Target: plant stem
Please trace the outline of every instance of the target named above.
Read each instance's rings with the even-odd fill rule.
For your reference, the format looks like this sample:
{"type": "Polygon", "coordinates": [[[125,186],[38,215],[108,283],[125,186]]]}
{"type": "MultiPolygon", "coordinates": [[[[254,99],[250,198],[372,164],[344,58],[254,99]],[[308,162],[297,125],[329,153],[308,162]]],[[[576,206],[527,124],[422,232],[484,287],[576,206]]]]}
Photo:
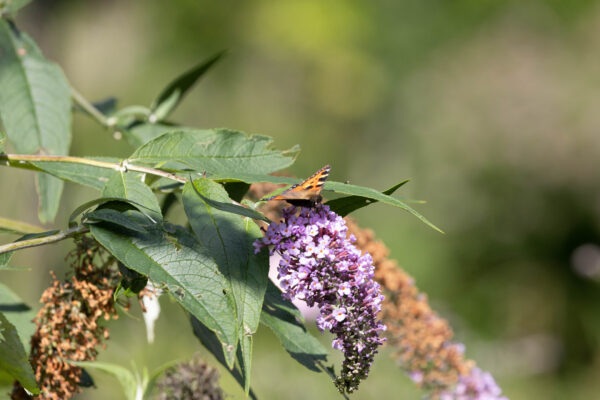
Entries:
{"type": "Polygon", "coordinates": [[[22,163],[33,162],[62,162],[89,165],[101,168],[111,169],[117,171],[134,171],[162,177],[182,183],[188,182],[187,180],[174,174],[157,169],[129,164],[126,159],[121,163],[115,163],[89,159],[80,157],[49,155],[30,155],[8,154],[0,154],[0,165],[4,160],[4,165],[21,168],[32,169],[22,163]]]}
{"type": "Polygon", "coordinates": [[[89,231],[88,227],[81,225],[74,227],[69,229],[58,233],[40,238],[36,238],[25,240],[15,242],[0,246],[0,254],[22,249],[39,246],[47,244],[54,243],[89,231]]]}
{"type": "Polygon", "coordinates": [[[107,128],[111,128],[111,125],[106,117],[92,104],[86,99],[75,89],[72,86],[70,89],[72,99],[82,108],[95,119],[103,126],[107,128]]]}

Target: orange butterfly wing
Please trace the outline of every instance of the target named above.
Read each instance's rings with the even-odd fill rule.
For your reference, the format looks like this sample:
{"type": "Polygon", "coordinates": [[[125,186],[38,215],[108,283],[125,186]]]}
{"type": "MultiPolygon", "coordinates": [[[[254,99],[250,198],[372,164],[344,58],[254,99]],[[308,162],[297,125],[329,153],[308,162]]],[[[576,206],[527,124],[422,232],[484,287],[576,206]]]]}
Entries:
{"type": "Polygon", "coordinates": [[[320,193],[323,186],[328,177],[331,167],[327,164],[306,180],[300,183],[294,185],[280,194],[266,199],[264,200],[285,200],[294,205],[309,206],[316,204],[321,201],[320,193]]]}

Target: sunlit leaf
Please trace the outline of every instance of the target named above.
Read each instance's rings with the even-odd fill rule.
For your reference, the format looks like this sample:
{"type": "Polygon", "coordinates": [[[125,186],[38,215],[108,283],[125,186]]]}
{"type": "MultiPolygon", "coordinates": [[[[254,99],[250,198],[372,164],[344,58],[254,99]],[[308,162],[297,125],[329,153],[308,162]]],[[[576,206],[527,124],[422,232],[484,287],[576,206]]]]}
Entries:
{"type": "MultiPolygon", "coordinates": [[[[12,23],[6,20],[0,20],[0,101],[0,117],[8,138],[18,153],[25,154],[68,154],[71,137],[70,129],[71,123],[71,101],[69,85],[63,73],[59,67],[45,59],[34,41],[25,34],[18,31],[12,23]]],[[[37,183],[40,200],[39,218],[43,223],[53,220],[58,209],[63,183],[51,177],[40,176],[37,183]]]]}
{"type": "Polygon", "coordinates": [[[21,221],[14,220],[6,218],[0,218],[0,233],[20,234],[37,233],[43,232],[44,230],[43,228],[21,221]]]}
{"type": "Polygon", "coordinates": [[[190,88],[223,56],[224,52],[220,52],[206,60],[204,60],[171,82],[159,95],[151,107],[152,112],[150,116],[152,122],[160,121],[167,117],[181,101],[190,88]]]}
{"type": "MultiPolygon", "coordinates": [[[[127,267],[147,276],[156,285],[166,290],[187,310],[217,335],[225,353],[230,366],[232,366],[239,337],[236,309],[230,286],[223,275],[227,272],[221,269],[211,252],[182,227],[167,224],[154,224],[148,223],[144,226],[146,233],[129,232],[125,233],[111,230],[102,225],[91,225],[90,230],[93,236],[110,252],[127,267]]],[[[140,219],[139,223],[145,223],[140,219]]]]}
{"type": "MultiPolygon", "coordinates": [[[[432,228],[442,233],[443,231],[430,222],[422,215],[411,207],[402,199],[394,197],[370,188],[344,183],[332,181],[327,181],[323,189],[323,194],[325,198],[328,191],[356,196],[377,201],[400,208],[407,211],[432,228]]],[[[207,176],[211,179],[226,182],[230,182],[239,181],[249,183],[267,182],[281,184],[294,184],[302,181],[300,180],[291,178],[246,172],[241,173],[237,172],[231,172],[229,173],[219,173],[207,176]]]]}
{"type": "MultiPolygon", "coordinates": [[[[96,166],[71,162],[36,161],[29,163],[36,167],[60,179],[92,187],[99,190],[103,189],[105,185],[115,172],[115,170],[96,166]]],[[[101,157],[85,157],[90,160],[119,164],[121,160],[115,158],[101,157]]]]}
{"type": "Polygon", "coordinates": [[[111,177],[104,187],[102,192],[102,196],[107,197],[118,197],[127,199],[146,208],[147,211],[155,221],[162,221],[161,208],[155,195],[152,191],[142,180],[142,174],[131,172],[116,171],[111,177]]]}
{"type": "MultiPolygon", "coordinates": [[[[336,199],[331,200],[326,203],[330,208],[334,212],[343,217],[356,210],[379,201],[367,197],[361,196],[347,196],[336,199]]],[[[382,192],[383,194],[388,195],[392,195],[398,188],[402,186],[408,182],[408,180],[405,180],[382,192]]]]}
{"type": "Polygon", "coordinates": [[[232,174],[238,171],[244,171],[256,174],[266,174],[286,167],[292,164],[298,150],[294,148],[284,152],[269,148],[272,142],[271,138],[257,135],[251,136],[235,131],[223,129],[219,130],[203,130],[175,131],[166,133],[154,139],[137,149],[128,160],[131,164],[143,164],[184,170],[191,169],[200,173],[206,172],[213,174],[232,174]]]}
{"type": "Polygon", "coordinates": [[[254,254],[253,242],[262,236],[258,226],[251,220],[213,206],[217,204],[222,205],[232,202],[222,186],[208,179],[201,179],[194,181],[195,187],[189,182],[184,185],[183,196],[184,208],[196,237],[211,253],[231,285],[232,293],[235,300],[244,362],[245,388],[249,388],[251,340],[246,340],[257,331],[263,300],[267,284],[268,263],[268,253],[264,251],[254,254]]]}

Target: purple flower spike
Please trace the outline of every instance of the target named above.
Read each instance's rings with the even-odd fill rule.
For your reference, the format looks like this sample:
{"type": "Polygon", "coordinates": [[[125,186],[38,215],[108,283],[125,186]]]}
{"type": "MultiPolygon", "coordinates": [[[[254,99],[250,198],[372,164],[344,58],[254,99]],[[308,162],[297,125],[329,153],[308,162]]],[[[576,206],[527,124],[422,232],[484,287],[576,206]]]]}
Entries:
{"type": "Polygon", "coordinates": [[[367,377],[377,349],[384,341],[380,334],[385,328],[376,318],[381,309],[382,296],[379,284],[373,280],[374,269],[372,257],[367,253],[363,254],[352,244],[356,239],[348,236],[345,221],[325,205],[318,204],[315,208],[303,208],[289,207],[283,210],[284,221],[279,224],[271,223],[264,237],[254,243],[256,250],[273,244],[272,254],[277,251],[283,256],[277,271],[285,297],[289,299],[298,298],[304,300],[309,306],[318,305],[320,312],[316,325],[322,331],[328,328],[336,337],[331,346],[343,352],[345,357],[340,375],[335,382],[340,391],[349,393],[356,390],[361,380],[367,377]]]}

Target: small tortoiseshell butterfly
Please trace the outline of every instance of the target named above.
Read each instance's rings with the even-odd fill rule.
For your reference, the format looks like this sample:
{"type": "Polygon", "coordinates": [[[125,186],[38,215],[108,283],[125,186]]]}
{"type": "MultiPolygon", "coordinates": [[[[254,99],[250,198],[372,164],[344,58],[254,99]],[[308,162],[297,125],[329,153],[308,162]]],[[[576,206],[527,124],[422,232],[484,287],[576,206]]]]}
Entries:
{"type": "Polygon", "coordinates": [[[320,193],[323,186],[328,177],[331,167],[327,164],[306,180],[300,183],[294,185],[280,194],[266,199],[264,200],[284,200],[295,206],[308,207],[313,207],[322,201],[322,197],[320,193]]]}

